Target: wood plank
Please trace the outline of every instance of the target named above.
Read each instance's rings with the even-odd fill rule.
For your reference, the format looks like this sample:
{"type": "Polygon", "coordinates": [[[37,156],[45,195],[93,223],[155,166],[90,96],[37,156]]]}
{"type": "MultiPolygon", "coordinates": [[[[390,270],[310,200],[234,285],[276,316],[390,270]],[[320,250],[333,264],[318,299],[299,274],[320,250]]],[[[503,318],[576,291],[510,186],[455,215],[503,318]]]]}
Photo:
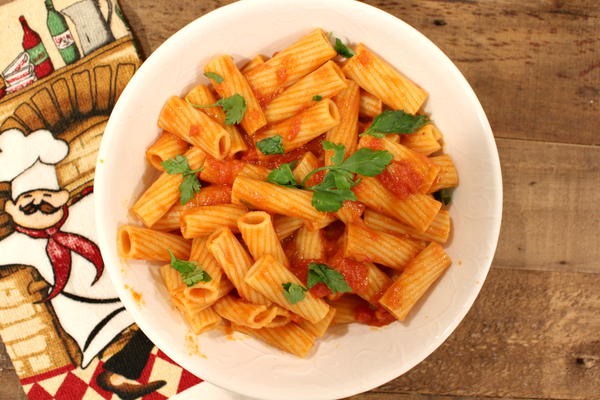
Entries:
{"type": "Polygon", "coordinates": [[[492,269],[480,296],[466,318],[450,338],[425,361],[403,376],[375,390],[389,392],[412,392],[441,395],[569,399],[600,399],[598,384],[600,380],[600,343],[598,336],[600,321],[597,314],[600,307],[600,274],[528,271],[496,268],[492,269]]]}
{"type": "MultiPolygon", "coordinates": [[[[368,4],[374,5],[408,22],[429,37],[456,62],[474,88],[487,112],[497,137],[530,139],[570,143],[599,144],[600,140],[593,129],[600,124],[600,56],[598,52],[600,41],[600,2],[593,0],[542,0],[525,2],[521,0],[457,1],[407,0],[403,1],[367,0],[368,4]]],[[[123,8],[146,53],[150,54],[156,47],[177,30],[204,13],[233,1],[210,1],[180,0],[176,5],[169,1],[149,2],[141,0],[123,0],[123,8]]]]}
{"type": "MultiPolygon", "coordinates": [[[[414,393],[381,392],[376,391],[369,392],[347,398],[347,400],[481,400],[483,397],[473,397],[441,395],[433,395],[414,393]]],[[[494,397],[485,397],[485,400],[527,400],[525,399],[519,399],[512,397],[511,398],[505,397],[500,398],[494,397]]],[[[544,400],[550,400],[549,398],[544,400]]]]}
{"type": "Polygon", "coordinates": [[[504,186],[504,211],[502,229],[494,264],[504,267],[545,270],[591,272],[600,273],[600,245],[598,239],[600,192],[600,147],[497,139],[501,161],[504,186]]]}

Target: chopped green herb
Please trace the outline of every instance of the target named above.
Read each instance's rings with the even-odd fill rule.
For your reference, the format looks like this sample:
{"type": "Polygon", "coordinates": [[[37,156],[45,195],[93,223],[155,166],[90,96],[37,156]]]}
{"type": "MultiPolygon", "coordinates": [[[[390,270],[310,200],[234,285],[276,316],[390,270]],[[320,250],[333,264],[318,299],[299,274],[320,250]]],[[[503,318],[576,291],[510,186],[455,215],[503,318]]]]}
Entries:
{"type": "Polygon", "coordinates": [[[271,171],[267,177],[267,180],[271,183],[279,185],[293,188],[297,188],[301,187],[294,176],[292,170],[294,163],[286,163],[288,164],[283,164],[279,167],[271,171]]]}
{"type": "Polygon", "coordinates": [[[348,47],[338,38],[336,38],[335,44],[334,48],[338,54],[346,58],[350,58],[354,56],[356,54],[348,47]]]}
{"type": "Polygon", "coordinates": [[[161,164],[167,173],[173,175],[178,174],[182,174],[183,180],[179,187],[180,195],[180,201],[182,205],[186,204],[193,198],[195,194],[199,193],[201,189],[200,179],[199,181],[197,174],[203,170],[203,167],[196,170],[191,170],[187,158],[181,154],[175,157],[161,163],[161,164]]]}
{"type": "Polygon", "coordinates": [[[295,283],[288,282],[282,284],[283,289],[283,293],[287,300],[292,304],[296,304],[301,301],[305,298],[305,292],[308,290],[302,286],[295,283]]]}
{"type": "Polygon", "coordinates": [[[354,174],[369,176],[375,176],[383,172],[385,168],[391,161],[393,157],[390,153],[384,150],[360,149],[344,161],[345,148],[344,146],[325,141],[323,144],[323,149],[335,151],[332,159],[333,165],[318,168],[310,172],[303,180],[302,186],[305,186],[310,177],[316,173],[323,170],[329,170],[325,176],[322,183],[308,188],[314,191],[312,201],[312,205],[318,210],[324,212],[333,212],[338,211],[346,200],[355,201],[356,197],[354,193],[351,189],[359,183],[359,179],[354,179],[354,174]]]}
{"type": "Polygon", "coordinates": [[[426,124],[430,122],[427,116],[423,115],[415,115],[407,113],[401,110],[391,111],[393,110],[386,110],[374,118],[373,122],[369,128],[358,136],[370,135],[379,138],[383,138],[387,134],[395,133],[398,134],[411,134],[426,124]]]}
{"type": "Polygon", "coordinates": [[[453,189],[449,188],[444,188],[434,193],[434,198],[439,201],[444,205],[448,205],[452,202],[453,189]]]}
{"type": "Polygon", "coordinates": [[[333,212],[338,211],[346,200],[353,201],[357,200],[356,196],[351,189],[360,182],[360,178],[355,178],[355,174],[372,177],[380,174],[393,159],[392,154],[384,150],[360,149],[344,161],[345,147],[325,140],[322,144],[324,150],[330,150],[334,152],[331,160],[333,165],[318,168],[308,173],[301,183],[297,182],[292,171],[293,166],[289,164],[284,164],[270,172],[268,178],[269,182],[287,187],[308,189],[313,191],[312,204],[318,211],[327,212],[333,212]],[[314,186],[306,187],[308,181],[316,172],[328,170],[322,182],[314,186]]]}
{"type": "Polygon", "coordinates": [[[318,101],[317,102],[322,100],[323,98],[324,97],[320,95],[317,95],[313,96],[312,100],[314,101],[318,101]]]}
{"type": "Polygon", "coordinates": [[[313,262],[308,265],[309,270],[308,272],[307,287],[310,289],[319,283],[323,283],[330,289],[333,294],[351,292],[352,288],[348,284],[344,277],[344,275],[328,266],[328,265],[313,262]]]}
{"type": "Polygon", "coordinates": [[[189,104],[196,108],[209,108],[218,106],[222,107],[226,115],[225,122],[226,125],[230,125],[239,124],[242,120],[246,111],[247,106],[244,97],[239,94],[235,94],[229,97],[220,99],[215,103],[211,105],[197,105],[190,102],[186,99],[189,104]]]}
{"type": "Polygon", "coordinates": [[[265,155],[280,154],[284,154],[283,140],[282,136],[278,135],[269,137],[259,141],[256,144],[257,148],[265,155]]]}
{"type": "Polygon", "coordinates": [[[212,277],[205,271],[195,262],[181,260],[175,257],[171,250],[168,250],[170,257],[170,266],[179,272],[183,282],[189,287],[194,285],[199,282],[208,282],[212,280],[212,277]]]}
{"type": "Polygon", "coordinates": [[[212,72],[205,72],[204,75],[205,76],[210,79],[215,81],[215,82],[219,84],[223,82],[224,80],[224,78],[220,75],[216,73],[212,72]]]}

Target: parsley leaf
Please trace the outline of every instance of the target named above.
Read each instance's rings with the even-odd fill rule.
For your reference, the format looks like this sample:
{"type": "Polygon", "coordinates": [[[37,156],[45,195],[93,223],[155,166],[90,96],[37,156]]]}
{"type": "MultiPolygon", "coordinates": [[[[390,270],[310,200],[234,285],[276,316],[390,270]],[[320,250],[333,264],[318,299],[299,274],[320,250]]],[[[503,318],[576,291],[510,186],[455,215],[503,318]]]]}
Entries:
{"type": "Polygon", "coordinates": [[[450,204],[452,200],[453,190],[450,188],[443,188],[445,189],[441,189],[433,194],[435,199],[439,201],[444,205],[446,205],[446,206],[450,204]]]}
{"type": "Polygon", "coordinates": [[[330,150],[334,151],[334,155],[332,156],[331,161],[334,164],[338,164],[343,161],[344,156],[345,152],[345,146],[341,144],[336,144],[328,141],[324,141],[322,144],[323,149],[326,150],[330,150]]]}
{"type": "Polygon", "coordinates": [[[183,173],[187,172],[190,168],[186,157],[182,155],[177,155],[176,157],[163,161],[161,164],[165,170],[169,174],[174,174],[183,173]]]}
{"type": "Polygon", "coordinates": [[[279,167],[271,171],[267,177],[267,180],[271,183],[283,186],[294,188],[299,188],[301,187],[294,176],[292,170],[292,163],[286,163],[288,164],[283,164],[279,167]]]}
{"type": "Polygon", "coordinates": [[[361,148],[339,165],[339,168],[347,170],[356,173],[360,175],[372,177],[381,174],[387,165],[391,162],[393,158],[392,154],[384,150],[376,150],[365,148],[361,148]]]}
{"type": "Polygon", "coordinates": [[[344,200],[348,200],[353,201],[357,200],[355,194],[350,190],[331,190],[319,191],[314,191],[311,203],[316,210],[323,212],[335,212],[342,208],[344,200]]]}
{"type": "Polygon", "coordinates": [[[293,174],[291,164],[283,164],[268,175],[269,182],[283,186],[294,188],[305,188],[313,191],[311,203],[316,210],[323,212],[336,212],[343,206],[344,200],[357,201],[356,195],[351,189],[360,182],[360,178],[355,178],[355,174],[367,176],[375,176],[381,173],[393,158],[392,154],[384,150],[360,149],[344,161],[345,146],[325,141],[322,143],[323,149],[333,151],[332,161],[333,165],[317,168],[306,175],[302,182],[298,183],[293,174]],[[308,181],[316,172],[328,170],[321,183],[310,187],[305,187],[308,181]]]}
{"type": "Polygon", "coordinates": [[[175,157],[161,163],[167,173],[171,175],[182,174],[183,180],[179,187],[180,195],[180,203],[183,205],[187,204],[193,198],[195,194],[199,193],[201,189],[201,185],[199,180],[197,174],[203,170],[203,167],[196,170],[191,170],[187,158],[181,155],[175,157]]]}
{"type": "Polygon", "coordinates": [[[340,55],[346,58],[350,58],[354,56],[356,54],[348,47],[338,38],[336,38],[334,49],[340,55]]]}
{"type": "Polygon", "coordinates": [[[307,289],[295,283],[288,282],[282,284],[283,289],[283,293],[286,299],[292,304],[296,304],[301,301],[305,298],[305,293],[307,289]]]}
{"type": "Polygon", "coordinates": [[[402,134],[411,134],[429,122],[429,118],[424,115],[415,115],[407,113],[401,110],[386,110],[374,118],[373,122],[367,130],[358,136],[370,135],[379,138],[383,138],[387,134],[393,133],[402,134]]]}
{"type": "Polygon", "coordinates": [[[324,97],[320,95],[316,95],[312,97],[312,100],[315,101],[321,101],[323,98],[324,97]]]}
{"type": "Polygon", "coordinates": [[[177,270],[180,274],[183,282],[189,287],[194,285],[199,282],[208,282],[212,280],[212,277],[205,271],[195,262],[181,260],[175,257],[171,250],[168,250],[170,257],[170,265],[173,269],[177,270]]]}
{"type": "Polygon", "coordinates": [[[352,288],[348,284],[344,277],[344,275],[328,266],[324,264],[312,262],[308,266],[309,270],[308,272],[307,287],[310,289],[319,283],[323,283],[330,289],[333,294],[351,292],[352,288]]]}
{"type": "Polygon", "coordinates": [[[256,144],[257,148],[265,155],[280,154],[284,154],[283,140],[282,136],[278,135],[269,137],[259,141],[256,144]]]}
{"type": "Polygon", "coordinates": [[[247,107],[244,97],[237,93],[229,97],[220,99],[215,103],[211,105],[200,105],[194,104],[185,99],[190,105],[196,108],[209,108],[218,106],[222,107],[226,115],[225,122],[226,125],[230,125],[239,124],[242,120],[246,111],[247,107]]]}
{"type": "Polygon", "coordinates": [[[316,173],[323,170],[329,170],[320,184],[307,188],[314,191],[311,204],[319,211],[326,212],[333,212],[338,211],[346,200],[355,201],[357,197],[351,189],[359,183],[361,179],[354,179],[354,174],[369,176],[375,176],[383,172],[386,166],[391,162],[393,158],[392,154],[384,150],[360,149],[344,161],[345,150],[345,146],[325,141],[321,144],[325,150],[331,150],[335,152],[332,158],[333,165],[318,168],[310,172],[303,180],[302,185],[303,187],[310,177],[316,173]]]}
{"type": "Polygon", "coordinates": [[[239,94],[234,94],[233,96],[226,98],[221,99],[215,104],[222,106],[226,114],[225,123],[227,125],[239,124],[241,122],[246,111],[246,102],[243,96],[239,94]]]}
{"type": "Polygon", "coordinates": [[[205,76],[210,79],[215,81],[215,82],[219,84],[223,82],[224,80],[224,78],[220,75],[214,72],[205,72],[204,75],[205,76]]]}

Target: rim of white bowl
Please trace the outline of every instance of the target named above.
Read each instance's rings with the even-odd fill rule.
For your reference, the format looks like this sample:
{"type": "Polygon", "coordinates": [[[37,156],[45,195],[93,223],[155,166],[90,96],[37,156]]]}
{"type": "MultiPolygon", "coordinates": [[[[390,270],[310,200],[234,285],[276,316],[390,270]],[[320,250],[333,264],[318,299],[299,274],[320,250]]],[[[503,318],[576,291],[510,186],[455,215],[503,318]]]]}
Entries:
{"type": "MultiPolygon", "coordinates": [[[[487,150],[494,156],[492,162],[494,180],[493,185],[498,190],[494,202],[495,212],[499,217],[490,234],[494,241],[487,261],[482,266],[482,278],[476,282],[476,286],[462,308],[441,335],[432,340],[429,346],[423,348],[414,360],[392,369],[382,371],[378,378],[366,383],[341,390],[336,397],[343,398],[367,391],[382,385],[402,375],[412,369],[435,351],[445,341],[461,322],[472,307],[487,277],[497,246],[502,218],[503,190],[499,156],[492,130],[485,112],[474,91],[464,76],[450,58],[425,35],[402,20],[378,8],[353,0],[327,0],[328,6],[353,7],[367,18],[370,14],[391,24],[401,25],[412,34],[420,37],[428,50],[438,54],[445,60],[448,68],[454,74],[453,78],[458,79],[475,106],[477,117],[486,133],[484,137],[487,150]]],[[[104,254],[115,243],[107,243],[107,229],[104,222],[102,195],[109,187],[105,175],[103,165],[99,160],[105,158],[109,140],[116,140],[118,133],[113,130],[114,122],[112,116],[121,114],[126,105],[128,94],[144,77],[144,71],[160,60],[163,53],[168,52],[172,44],[184,37],[198,25],[210,19],[216,19],[225,14],[242,9],[247,2],[270,4],[273,0],[243,0],[216,9],[194,20],[175,33],[164,42],[146,59],[127,85],[116,104],[106,127],[99,152],[95,178],[96,204],[96,221],[99,245],[104,254]]],[[[138,325],[156,346],[187,370],[198,370],[197,365],[191,365],[188,358],[181,357],[169,350],[169,344],[157,333],[137,310],[135,302],[128,296],[122,277],[117,268],[107,268],[121,300],[138,325]]],[[[263,391],[259,393],[250,393],[229,383],[228,379],[220,374],[214,374],[209,370],[202,370],[200,378],[223,388],[247,396],[270,400],[280,400],[271,393],[263,391]]],[[[292,5],[323,4],[321,0],[275,0],[281,3],[286,2],[292,5]]],[[[303,394],[289,393],[288,400],[307,399],[303,394]]],[[[331,400],[331,398],[317,395],[313,399],[331,400]]]]}

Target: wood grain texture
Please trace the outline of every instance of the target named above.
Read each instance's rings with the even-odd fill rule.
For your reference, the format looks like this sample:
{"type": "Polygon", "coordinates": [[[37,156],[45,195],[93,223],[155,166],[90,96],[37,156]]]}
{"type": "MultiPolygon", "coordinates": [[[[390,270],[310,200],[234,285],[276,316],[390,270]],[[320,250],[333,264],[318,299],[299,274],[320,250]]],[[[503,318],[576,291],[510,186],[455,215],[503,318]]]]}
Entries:
{"type": "Polygon", "coordinates": [[[501,162],[504,186],[504,204],[503,221],[499,243],[495,259],[495,265],[502,267],[559,271],[600,272],[600,244],[598,237],[600,222],[600,147],[497,139],[501,162]]]}

